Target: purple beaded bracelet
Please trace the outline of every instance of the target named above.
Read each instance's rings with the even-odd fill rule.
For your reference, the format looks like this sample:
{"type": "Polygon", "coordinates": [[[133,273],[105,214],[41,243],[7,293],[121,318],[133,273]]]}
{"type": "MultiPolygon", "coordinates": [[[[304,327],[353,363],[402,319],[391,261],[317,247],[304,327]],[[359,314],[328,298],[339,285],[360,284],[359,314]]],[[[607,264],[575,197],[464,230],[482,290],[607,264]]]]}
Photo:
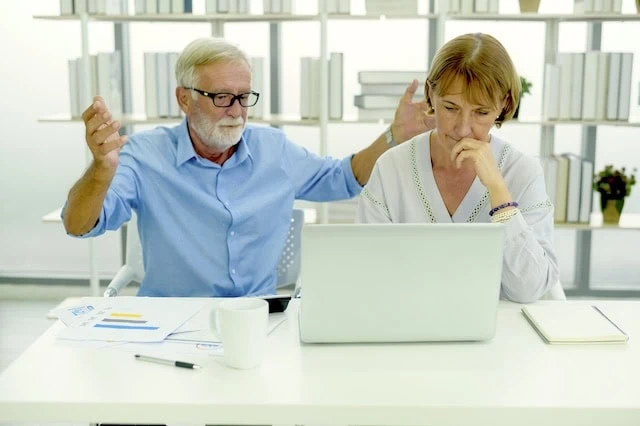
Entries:
{"type": "Polygon", "coordinates": [[[492,216],[497,212],[502,209],[509,207],[516,207],[516,208],[520,205],[516,202],[508,202],[503,204],[502,204],[490,210],[489,215],[490,216],[492,216]]]}

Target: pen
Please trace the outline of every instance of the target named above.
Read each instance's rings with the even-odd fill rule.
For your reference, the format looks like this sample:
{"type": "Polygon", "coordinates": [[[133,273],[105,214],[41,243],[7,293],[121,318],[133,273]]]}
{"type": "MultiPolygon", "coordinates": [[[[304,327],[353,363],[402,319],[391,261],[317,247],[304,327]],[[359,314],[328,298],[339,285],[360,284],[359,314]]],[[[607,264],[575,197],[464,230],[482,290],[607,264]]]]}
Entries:
{"type": "Polygon", "coordinates": [[[202,366],[195,364],[186,362],[164,359],[145,355],[135,354],[135,359],[142,361],[152,362],[167,365],[191,369],[198,369],[202,366]]]}

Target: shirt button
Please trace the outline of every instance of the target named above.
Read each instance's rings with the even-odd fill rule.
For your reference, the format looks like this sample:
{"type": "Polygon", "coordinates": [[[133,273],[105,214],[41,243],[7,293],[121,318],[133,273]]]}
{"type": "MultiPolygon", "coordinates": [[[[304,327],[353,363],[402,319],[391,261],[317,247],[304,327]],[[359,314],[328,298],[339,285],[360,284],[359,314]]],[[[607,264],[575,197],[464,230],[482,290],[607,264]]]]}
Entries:
{"type": "Polygon", "coordinates": [[[232,274],[235,274],[236,272],[235,268],[234,270],[233,268],[231,271],[232,274]]]}
{"type": "Polygon", "coordinates": [[[233,232],[232,230],[230,233],[231,236],[234,236],[235,234],[234,230],[233,232]]]}
{"type": "Polygon", "coordinates": [[[229,201],[225,201],[224,204],[227,206],[229,206],[229,201]]]}

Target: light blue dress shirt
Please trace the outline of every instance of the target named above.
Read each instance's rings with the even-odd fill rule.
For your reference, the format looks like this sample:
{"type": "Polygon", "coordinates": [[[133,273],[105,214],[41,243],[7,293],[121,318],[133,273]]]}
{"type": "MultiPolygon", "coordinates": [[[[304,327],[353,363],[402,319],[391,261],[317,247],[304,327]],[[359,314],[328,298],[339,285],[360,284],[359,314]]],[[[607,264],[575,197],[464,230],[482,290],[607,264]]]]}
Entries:
{"type": "Polygon", "coordinates": [[[247,126],[234,154],[221,166],[201,157],[195,152],[184,121],[174,128],[161,127],[133,134],[120,152],[118,168],[106,196],[98,222],[93,229],[81,237],[93,237],[118,228],[131,218],[131,209],[136,211],[144,258],[145,275],[138,296],[213,296],[224,297],[275,294],[276,268],[288,231],[294,200],[327,201],[351,198],[361,192],[361,187],[353,175],[350,156],[341,160],[320,157],[291,142],[282,131],[269,127],[247,126]]]}

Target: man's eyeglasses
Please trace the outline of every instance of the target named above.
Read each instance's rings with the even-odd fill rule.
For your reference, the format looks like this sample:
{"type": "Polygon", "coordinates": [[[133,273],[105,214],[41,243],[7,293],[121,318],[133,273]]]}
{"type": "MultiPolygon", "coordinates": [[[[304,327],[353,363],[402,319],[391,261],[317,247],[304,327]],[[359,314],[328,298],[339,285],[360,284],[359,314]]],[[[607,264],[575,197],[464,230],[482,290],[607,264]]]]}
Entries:
{"type": "Polygon", "coordinates": [[[209,97],[212,101],[214,106],[219,107],[231,107],[235,103],[236,99],[242,107],[253,107],[258,101],[259,97],[259,93],[253,91],[236,95],[229,93],[210,93],[199,89],[186,87],[184,89],[192,90],[204,96],[209,97]]]}

